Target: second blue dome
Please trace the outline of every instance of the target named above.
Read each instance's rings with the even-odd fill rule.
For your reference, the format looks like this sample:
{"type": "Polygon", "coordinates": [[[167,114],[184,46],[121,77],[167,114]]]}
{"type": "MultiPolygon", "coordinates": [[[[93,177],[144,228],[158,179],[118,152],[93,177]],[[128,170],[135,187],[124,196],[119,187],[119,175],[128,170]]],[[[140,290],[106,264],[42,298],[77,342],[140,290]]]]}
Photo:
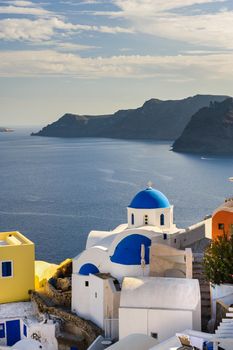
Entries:
{"type": "Polygon", "coordinates": [[[130,208],[139,209],[152,209],[165,208],[169,208],[170,206],[169,200],[167,198],[163,193],[150,187],[148,187],[148,188],[142,191],[141,191],[134,197],[129,206],[130,208]]]}

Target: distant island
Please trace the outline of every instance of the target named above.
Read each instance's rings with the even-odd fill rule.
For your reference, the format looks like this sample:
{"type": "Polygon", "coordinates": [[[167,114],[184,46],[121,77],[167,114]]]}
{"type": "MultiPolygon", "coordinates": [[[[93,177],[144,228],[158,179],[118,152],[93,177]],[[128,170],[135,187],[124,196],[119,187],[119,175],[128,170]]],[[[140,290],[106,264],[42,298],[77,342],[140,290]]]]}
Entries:
{"type": "Polygon", "coordinates": [[[63,116],[55,122],[45,127],[37,133],[32,133],[31,136],[42,136],[71,138],[78,137],[99,137],[108,138],[131,139],[164,140],[176,140],[181,134],[193,115],[202,108],[208,106],[212,102],[216,101],[221,102],[229,96],[213,95],[196,95],[194,96],[179,100],[167,100],[151,99],[147,101],[140,107],[136,109],[120,110],[113,114],[96,116],[72,114],[68,113],[63,116]]]}
{"type": "Polygon", "coordinates": [[[185,128],[182,134],[173,144],[173,150],[177,152],[182,152],[202,154],[227,155],[233,155],[233,98],[229,98],[221,102],[217,102],[211,103],[209,107],[201,108],[191,119],[191,120],[185,128]]]}
{"type": "Polygon", "coordinates": [[[0,132],[13,132],[14,130],[10,128],[0,127],[0,132]]]}

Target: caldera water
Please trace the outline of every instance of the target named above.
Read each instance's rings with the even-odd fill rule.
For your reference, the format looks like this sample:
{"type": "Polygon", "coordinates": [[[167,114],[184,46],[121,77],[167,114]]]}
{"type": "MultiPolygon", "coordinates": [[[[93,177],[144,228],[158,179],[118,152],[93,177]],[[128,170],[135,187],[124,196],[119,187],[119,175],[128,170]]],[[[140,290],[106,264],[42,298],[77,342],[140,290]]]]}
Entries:
{"type": "Polygon", "coordinates": [[[67,139],[61,138],[31,137],[30,133],[38,128],[17,129],[11,133],[0,133],[0,231],[18,230],[36,243],[36,258],[58,263],[68,257],[73,257],[80,253],[85,247],[86,239],[90,230],[110,230],[115,228],[118,224],[126,222],[126,209],[134,195],[139,191],[147,186],[148,181],[152,181],[154,187],[163,192],[174,206],[176,224],[180,227],[186,227],[201,220],[223,202],[224,198],[233,196],[233,184],[228,181],[229,177],[233,176],[233,158],[206,157],[181,154],[170,151],[172,142],[162,142],[88,138],[67,139]]]}

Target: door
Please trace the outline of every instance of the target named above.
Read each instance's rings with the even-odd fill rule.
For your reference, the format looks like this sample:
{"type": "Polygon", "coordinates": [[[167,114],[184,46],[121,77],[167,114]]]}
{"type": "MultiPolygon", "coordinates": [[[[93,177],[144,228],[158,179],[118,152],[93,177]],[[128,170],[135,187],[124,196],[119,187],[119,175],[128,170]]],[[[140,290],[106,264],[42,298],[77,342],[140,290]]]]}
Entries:
{"type": "Polygon", "coordinates": [[[6,330],[7,342],[7,346],[11,346],[13,345],[21,339],[20,334],[20,320],[13,320],[11,321],[7,321],[6,324],[6,330]]]}

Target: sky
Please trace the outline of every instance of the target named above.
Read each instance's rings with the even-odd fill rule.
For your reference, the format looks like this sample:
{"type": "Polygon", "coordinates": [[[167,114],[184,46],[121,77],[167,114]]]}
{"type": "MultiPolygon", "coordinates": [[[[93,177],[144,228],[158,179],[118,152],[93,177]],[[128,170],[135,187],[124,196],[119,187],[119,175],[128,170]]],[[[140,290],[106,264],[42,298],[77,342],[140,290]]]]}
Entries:
{"type": "Polygon", "coordinates": [[[0,126],[25,125],[46,125],[56,120],[66,112],[80,114],[108,114],[120,109],[136,108],[150,98],[169,99],[178,99],[197,94],[216,94],[233,95],[233,0],[47,0],[0,0],[0,126]]]}

